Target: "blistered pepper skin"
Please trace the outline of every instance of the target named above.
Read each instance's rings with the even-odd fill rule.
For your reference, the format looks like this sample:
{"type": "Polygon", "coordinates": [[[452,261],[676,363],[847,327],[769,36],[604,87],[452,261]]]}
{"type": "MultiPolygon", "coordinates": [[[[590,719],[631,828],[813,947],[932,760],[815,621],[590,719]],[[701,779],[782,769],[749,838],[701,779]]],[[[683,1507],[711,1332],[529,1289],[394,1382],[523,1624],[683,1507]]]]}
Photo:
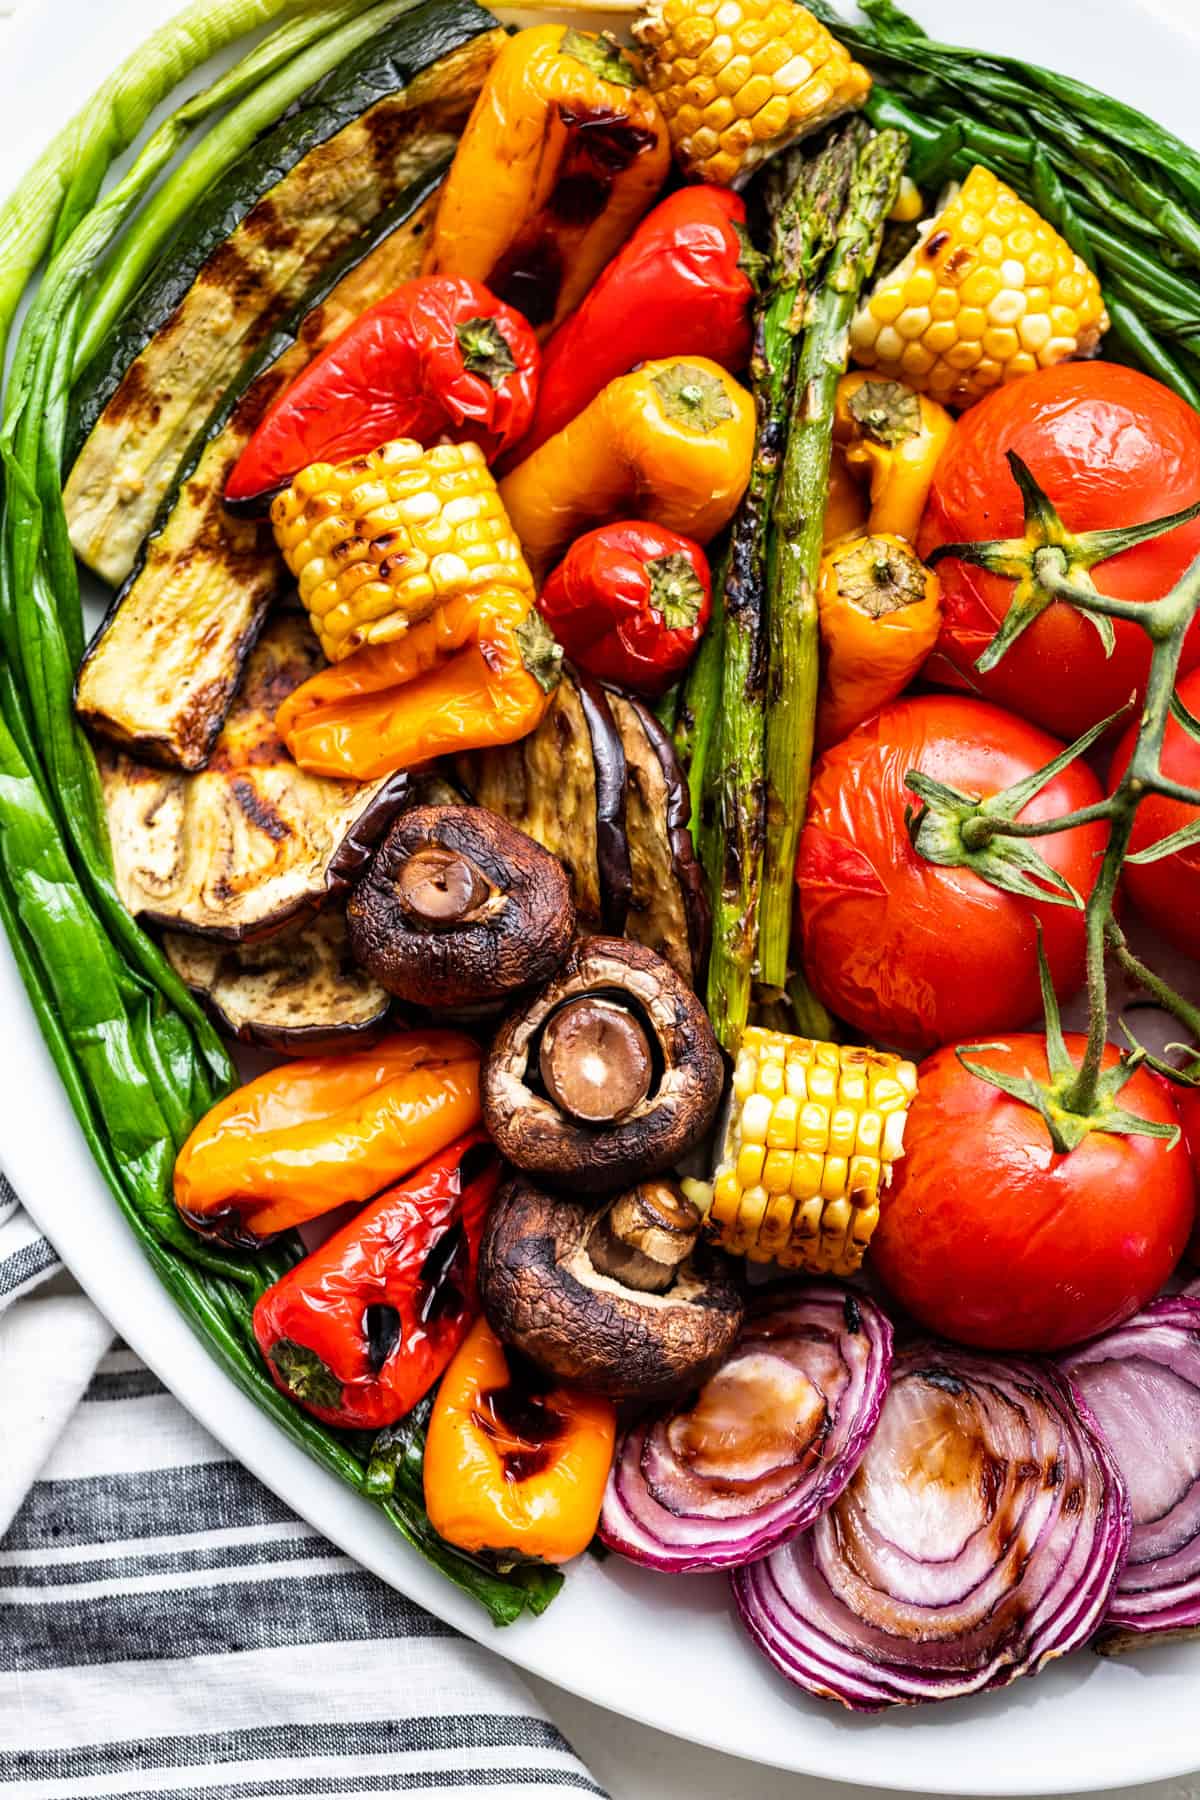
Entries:
{"type": "Polygon", "coordinates": [[[530,27],[511,38],[491,67],[465,129],[444,187],[425,271],[463,275],[485,284],[545,335],[572,312],[657,195],[669,170],[670,148],[665,122],[632,57],[600,37],[559,24],[530,27]]]}
{"type": "Polygon", "coordinates": [[[540,364],[540,350],[526,321],[479,284],[460,277],[437,276],[411,279],[365,311],[303,371],[271,406],[232,471],[224,493],[228,506],[260,505],[313,463],[341,463],[398,438],[412,438],[428,448],[446,437],[478,443],[489,461],[525,434],[532,419],[540,364]]]}
{"type": "Polygon", "coordinates": [[[754,406],[751,396],[725,369],[703,357],[659,359],[609,383],[574,420],[515,468],[501,483],[501,496],[536,580],[542,580],[571,542],[586,530],[618,520],[640,518],[706,544],[729,522],[749,481],[754,439],[754,406]]]}
{"type": "Polygon", "coordinates": [[[737,195],[711,184],[683,188],[658,203],[599,277],[576,311],[562,324],[545,346],[537,405],[531,430],[507,462],[525,458],[577,416],[604,387],[642,362],[668,357],[704,356],[735,373],[745,368],[749,358],[754,286],[744,264],[745,205],[737,195]]]}
{"type": "Polygon", "coordinates": [[[442,1538],[471,1553],[489,1552],[503,1559],[564,1563],[585,1550],[595,1534],[615,1442],[616,1412],[610,1401],[555,1384],[525,1392],[517,1387],[503,1346],[483,1317],[476,1321],[442,1379],[428,1428],[424,1464],[425,1504],[431,1522],[442,1538]]]}
{"type": "Polygon", "coordinates": [[[402,637],[357,651],[343,662],[320,672],[291,693],[276,713],[276,728],[299,767],[314,775],[369,780],[446,755],[516,741],[537,727],[545,711],[557,677],[557,649],[535,633],[538,620],[527,595],[510,589],[489,589],[452,599],[402,637]]]}
{"type": "Polygon", "coordinates": [[[267,1072],[218,1103],[198,1124],[177,1158],[174,1180],[176,1206],[187,1223],[203,1234],[231,1245],[252,1246],[349,1202],[361,1202],[416,1168],[479,1121],[479,1048],[473,1039],[459,1032],[431,1031],[390,1036],[371,1048],[346,1055],[297,1060],[267,1072]]]}
{"type": "Polygon", "coordinates": [[[711,571],[703,549],[689,538],[639,521],[622,521],[577,538],[544,587],[537,605],[573,664],[599,679],[613,682],[650,699],[659,698],[690,664],[711,618],[711,571]]]}
{"type": "Polygon", "coordinates": [[[326,1423],[365,1430],[380,1429],[406,1415],[438,1379],[465,1336],[477,1309],[475,1277],[484,1220],[501,1175],[501,1164],[483,1130],[461,1138],[396,1187],[389,1189],[263,1293],[253,1311],[255,1337],[277,1387],[326,1423]]]}

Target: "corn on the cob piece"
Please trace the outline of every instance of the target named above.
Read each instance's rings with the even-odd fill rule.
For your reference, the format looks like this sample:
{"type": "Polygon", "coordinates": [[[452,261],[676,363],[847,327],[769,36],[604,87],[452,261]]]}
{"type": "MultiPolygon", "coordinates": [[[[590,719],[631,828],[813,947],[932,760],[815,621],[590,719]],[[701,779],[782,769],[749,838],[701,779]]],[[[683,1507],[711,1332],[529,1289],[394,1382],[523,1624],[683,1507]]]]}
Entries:
{"type": "Polygon", "coordinates": [[[956,404],[968,404],[1002,383],[1070,358],[1094,354],[1109,323],[1097,277],[1054,229],[990,171],[976,165],[900,265],[878,283],[859,309],[850,333],[854,361],[956,404]]]}
{"type": "Polygon", "coordinates": [[[270,507],[275,536],[329,662],[340,661],[362,647],[395,639],[448,600],[493,584],[534,592],[523,554],[481,450],[474,443],[423,448],[416,440],[398,439],[369,454],[337,465],[318,463],[304,469],[270,507]]]}
{"type": "Polygon", "coordinates": [[[735,1065],[728,1126],[708,1213],[708,1233],[728,1252],[818,1273],[849,1275],[859,1268],[879,1216],[879,1195],[903,1149],[904,1125],[918,1083],[914,1065],[886,1052],[810,1040],[751,1026],[742,1034],[735,1065]]]}
{"type": "Polygon", "coordinates": [[[649,0],[632,33],[646,53],[646,80],[666,119],[676,156],[687,174],[724,185],[738,185],[769,155],[864,101],[871,85],[869,74],[809,11],[794,0],[649,0]]]}

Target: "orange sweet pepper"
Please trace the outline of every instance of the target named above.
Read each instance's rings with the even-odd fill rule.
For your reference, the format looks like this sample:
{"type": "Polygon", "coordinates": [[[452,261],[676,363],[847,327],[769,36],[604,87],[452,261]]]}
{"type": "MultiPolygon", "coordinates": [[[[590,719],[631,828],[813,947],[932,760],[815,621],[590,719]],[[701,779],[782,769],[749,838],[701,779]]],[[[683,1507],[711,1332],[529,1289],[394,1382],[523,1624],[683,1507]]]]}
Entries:
{"type": "Polygon", "coordinates": [[[730,373],[707,358],[658,358],[611,382],[569,423],[508,474],[500,484],[501,499],[539,583],[573,540],[589,529],[619,520],[638,519],[676,531],[704,545],[733,517],[749,479],[755,432],[754,402],[730,373]]]}
{"type": "Polygon", "coordinates": [[[506,588],[488,588],[454,598],[400,637],[361,650],[310,678],[287,697],[276,713],[276,729],[299,766],[313,775],[371,780],[449,754],[517,741],[539,725],[557,681],[561,655],[526,593],[506,588]]]}
{"type": "Polygon", "coordinates": [[[544,336],[575,308],[658,194],[670,166],[667,126],[632,57],[609,39],[562,24],[546,24],[519,31],[501,51],[487,75],[445,181],[425,271],[469,277],[518,310],[544,336]]]}
{"type": "Polygon", "coordinates": [[[818,584],[818,603],[822,656],[816,727],[816,745],[822,750],[837,742],[901,692],[917,672],[937,640],[941,621],[940,585],[936,574],[921,563],[910,545],[895,535],[876,533],[835,543],[823,556],[818,584]]]}
{"type": "Polygon", "coordinates": [[[835,444],[832,452],[824,518],[823,541],[826,548],[846,537],[859,535],[866,529],[869,509],[863,486],[850,472],[841,448],[835,444]]]}
{"type": "Polygon", "coordinates": [[[345,1055],[297,1060],[271,1070],[230,1094],[203,1117],[183,1146],[174,1171],[175,1202],[182,1218],[199,1232],[219,1242],[246,1248],[349,1202],[363,1202],[409,1173],[475,1125],[480,1117],[478,1044],[461,1032],[432,1030],[389,1036],[371,1048],[345,1055]]]}
{"type": "Polygon", "coordinates": [[[425,1508],[436,1531],[450,1543],[475,1554],[487,1550],[502,1562],[541,1561],[560,1564],[581,1553],[594,1536],[614,1448],[617,1413],[610,1401],[558,1385],[534,1386],[515,1378],[502,1344],[482,1317],[474,1325],[441,1380],[428,1429],[424,1457],[425,1508]]]}

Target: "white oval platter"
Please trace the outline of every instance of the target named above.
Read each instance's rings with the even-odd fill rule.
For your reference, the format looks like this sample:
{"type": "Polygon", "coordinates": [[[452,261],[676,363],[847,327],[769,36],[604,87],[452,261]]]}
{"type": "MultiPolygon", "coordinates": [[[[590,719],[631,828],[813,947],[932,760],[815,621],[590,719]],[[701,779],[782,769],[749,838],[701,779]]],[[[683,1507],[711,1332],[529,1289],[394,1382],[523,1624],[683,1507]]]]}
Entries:
{"type": "MultiPolygon", "coordinates": [[[[547,1616],[497,1633],[479,1610],[410,1550],[372,1505],[357,1498],[285,1439],[225,1377],[160,1288],[118,1215],[80,1137],[6,948],[0,951],[0,1164],[80,1281],[119,1332],[217,1438],[294,1509],[390,1584],[517,1664],[610,1709],[699,1744],[795,1772],[923,1794],[1036,1794],[1097,1789],[1181,1774],[1200,1763],[1200,1643],[1170,1647],[1119,1663],[1085,1653],[999,1695],[876,1719],[858,1718],[795,1693],[752,1651],[735,1623],[721,1578],[659,1578],[610,1558],[601,1566],[584,1557],[547,1616]]],[[[1195,95],[1200,86],[1200,0],[1005,0],[917,0],[913,10],[933,33],[1055,65],[1145,108],[1181,135],[1197,136],[1195,95]]],[[[3,38],[0,194],[8,191],[39,149],[127,52],[173,11],[172,0],[26,0],[29,11],[3,38]]]]}

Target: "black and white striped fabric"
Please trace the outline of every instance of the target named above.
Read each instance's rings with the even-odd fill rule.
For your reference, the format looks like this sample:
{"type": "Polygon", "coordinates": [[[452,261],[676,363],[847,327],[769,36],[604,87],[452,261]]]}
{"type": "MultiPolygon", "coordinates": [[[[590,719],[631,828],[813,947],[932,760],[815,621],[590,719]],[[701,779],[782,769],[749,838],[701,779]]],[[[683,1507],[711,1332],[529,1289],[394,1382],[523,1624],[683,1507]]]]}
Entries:
{"type": "Polygon", "coordinates": [[[0,1800],[297,1800],[410,1794],[528,1800],[550,1793],[604,1795],[513,1671],[366,1572],[300,1520],[207,1436],[78,1293],[34,1293],[60,1264],[0,1176],[0,1594],[0,1800]]]}

